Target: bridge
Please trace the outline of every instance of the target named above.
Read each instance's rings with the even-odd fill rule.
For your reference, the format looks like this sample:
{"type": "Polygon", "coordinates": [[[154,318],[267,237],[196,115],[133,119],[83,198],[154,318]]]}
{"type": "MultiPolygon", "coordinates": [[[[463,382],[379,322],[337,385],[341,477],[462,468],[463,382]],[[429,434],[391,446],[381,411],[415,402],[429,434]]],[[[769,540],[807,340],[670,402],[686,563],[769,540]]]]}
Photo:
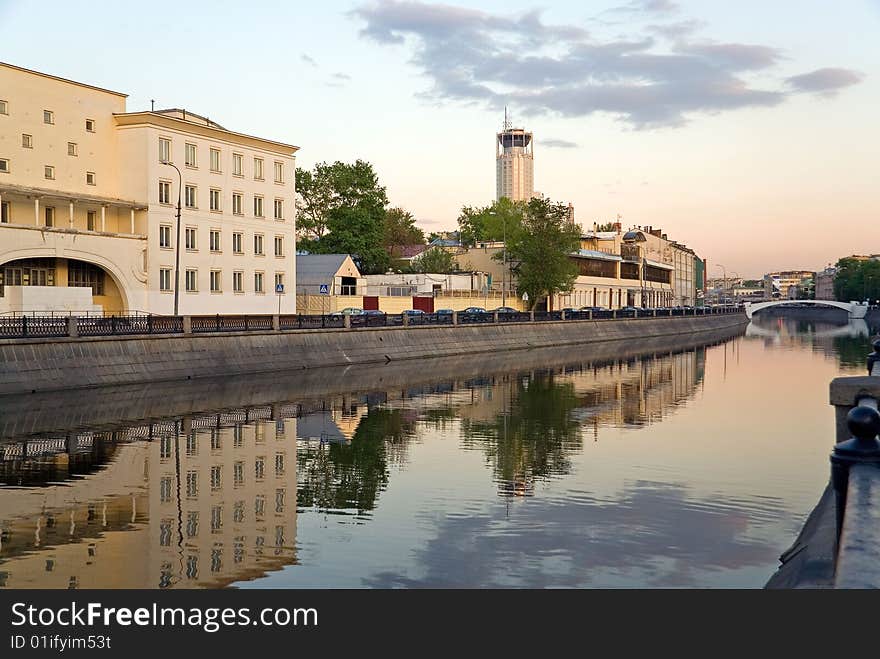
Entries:
{"type": "Polygon", "coordinates": [[[842,302],[830,300],[807,300],[787,299],[785,300],[776,300],[758,303],[746,303],[744,309],[747,317],[751,319],[753,314],[764,309],[777,306],[798,304],[797,305],[807,304],[818,306],[827,306],[840,308],[846,310],[852,319],[863,319],[868,311],[868,305],[857,302],[842,302]]]}

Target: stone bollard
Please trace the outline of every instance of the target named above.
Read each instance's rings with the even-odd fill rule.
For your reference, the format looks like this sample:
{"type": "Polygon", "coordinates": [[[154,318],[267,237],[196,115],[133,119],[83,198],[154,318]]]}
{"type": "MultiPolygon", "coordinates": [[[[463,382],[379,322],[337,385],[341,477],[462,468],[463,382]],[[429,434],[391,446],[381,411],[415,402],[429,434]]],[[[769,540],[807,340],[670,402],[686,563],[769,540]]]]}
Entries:
{"type": "Polygon", "coordinates": [[[880,441],[876,438],[880,432],[880,413],[874,406],[858,404],[847,413],[846,424],[851,435],[850,439],[836,444],[831,455],[831,479],[836,499],[836,507],[837,537],[840,537],[845,511],[850,468],[855,465],[866,464],[880,466],[880,441]]]}
{"type": "Polygon", "coordinates": [[[273,330],[277,332],[280,331],[280,316],[276,314],[272,318],[273,330]]]}
{"type": "Polygon", "coordinates": [[[78,318],[72,315],[68,317],[68,336],[74,338],[78,337],[78,318]]]}
{"type": "Polygon", "coordinates": [[[656,308],[652,310],[652,315],[653,317],[657,317],[657,310],[656,308]]]}
{"type": "Polygon", "coordinates": [[[588,314],[588,320],[593,320],[593,311],[592,309],[587,312],[588,314]]]}
{"type": "Polygon", "coordinates": [[[529,322],[535,322],[535,312],[534,310],[530,310],[529,313],[529,322]]]}
{"type": "Polygon", "coordinates": [[[344,321],[344,328],[346,329],[350,329],[351,327],[351,316],[345,313],[343,317],[344,321]]]}
{"type": "Polygon", "coordinates": [[[561,313],[561,320],[566,320],[566,312],[565,310],[561,310],[560,315],[561,313]]]}
{"type": "Polygon", "coordinates": [[[612,319],[617,319],[617,310],[615,309],[613,310],[612,311],[612,319]]]}
{"type": "Polygon", "coordinates": [[[409,315],[403,312],[402,317],[402,324],[405,328],[409,326],[409,315]]]}
{"type": "Polygon", "coordinates": [[[452,324],[454,325],[458,325],[458,312],[453,310],[452,315],[452,324]]]}
{"type": "Polygon", "coordinates": [[[499,317],[498,319],[499,313],[500,312],[494,311],[493,314],[493,320],[492,322],[496,324],[499,322],[499,317]]]}
{"type": "Polygon", "coordinates": [[[880,339],[876,339],[872,342],[873,352],[867,356],[867,365],[868,375],[875,375],[880,376],[880,339]]]}
{"type": "Polygon", "coordinates": [[[192,334],[192,321],[191,316],[183,316],[182,323],[183,333],[186,335],[192,334]]]}

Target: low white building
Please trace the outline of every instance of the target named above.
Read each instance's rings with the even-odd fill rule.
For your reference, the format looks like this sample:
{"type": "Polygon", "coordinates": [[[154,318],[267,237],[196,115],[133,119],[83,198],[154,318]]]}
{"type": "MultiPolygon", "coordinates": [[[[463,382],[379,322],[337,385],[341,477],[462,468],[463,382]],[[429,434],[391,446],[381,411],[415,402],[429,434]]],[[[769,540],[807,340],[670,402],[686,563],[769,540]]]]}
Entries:
{"type": "Polygon", "coordinates": [[[469,273],[442,274],[436,273],[418,273],[408,274],[390,273],[364,276],[367,296],[411,296],[427,294],[433,294],[443,291],[481,291],[487,287],[488,277],[486,273],[473,272],[469,273]]]}

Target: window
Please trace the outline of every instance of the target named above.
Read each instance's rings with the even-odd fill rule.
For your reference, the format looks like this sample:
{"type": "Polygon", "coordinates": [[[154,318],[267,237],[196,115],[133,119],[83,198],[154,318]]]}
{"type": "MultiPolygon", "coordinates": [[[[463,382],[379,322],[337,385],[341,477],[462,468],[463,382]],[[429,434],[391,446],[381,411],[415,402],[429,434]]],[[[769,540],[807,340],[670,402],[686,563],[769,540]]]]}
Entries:
{"type": "Polygon", "coordinates": [[[159,230],[159,246],[162,248],[172,248],[171,239],[171,225],[160,225],[159,230]]]}
{"type": "MultiPolygon", "coordinates": [[[[211,511],[211,528],[212,532],[218,531],[222,529],[222,506],[212,506],[211,511]]],[[[216,488],[213,487],[213,481],[214,469],[219,469],[219,467],[212,467],[212,489],[220,489],[219,480],[216,488]]]]}
{"type": "Polygon", "coordinates": [[[44,110],[43,113],[43,120],[45,124],[54,124],[54,111],[44,110]]]}
{"type": "Polygon", "coordinates": [[[0,203],[0,223],[10,223],[10,202],[6,201],[0,203]]]}
{"type": "Polygon", "coordinates": [[[263,244],[263,234],[254,234],[254,255],[264,255],[263,244]]]}
{"type": "Polygon", "coordinates": [[[233,276],[232,280],[233,284],[233,293],[243,293],[243,272],[237,271],[233,272],[233,276]]]}
{"type": "Polygon", "coordinates": [[[220,158],[221,154],[219,149],[211,148],[210,151],[210,167],[211,171],[219,173],[221,171],[220,162],[220,158]]]}
{"type": "Polygon", "coordinates": [[[55,224],[55,207],[47,207],[44,209],[45,227],[53,227],[55,224]]]}
{"type": "Polygon", "coordinates": [[[233,234],[232,239],[233,253],[238,254],[243,254],[242,245],[242,233],[237,232],[233,234]]]}
{"type": "Polygon", "coordinates": [[[275,289],[277,292],[279,284],[281,286],[283,291],[284,281],[284,273],[276,273],[275,276],[275,289]]]}
{"type": "Polygon", "coordinates": [[[211,189],[209,195],[209,206],[211,211],[221,211],[220,200],[221,191],[218,189],[211,189]]]}
{"type": "Polygon", "coordinates": [[[222,488],[222,468],[219,466],[211,466],[211,490],[218,490],[222,488]]]}
{"type": "Polygon", "coordinates": [[[50,180],[54,180],[55,176],[55,170],[53,166],[46,165],[44,168],[44,177],[50,180]]]}
{"type": "Polygon", "coordinates": [[[263,196],[254,195],[254,217],[264,217],[263,210],[263,196]]]}
{"type": "Polygon", "coordinates": [[[242,167],[242,162],[243,158],[242,154],[233,153],[232,158],[232,174],[235,176],[243,176],[242,167]]]}
{"type": "Polygon", "coordinates": [[[193,167],[197,167],[197,148],[195,144],[187,143],[185,145],[185,162],[186,166],[193,167]]]}
{"type": "Polygon", "coordinates": [[[234,215],[243,215],[242,206],[243,195],[240,193],[233,193],[232,198],[232,211],[234,215]]]}
{"type": "Polygon", "coordinates": [[[96,185],[96,174],[93,172],[86,172],[86,183],[89,185],[96,185]]]}
{"type": "Polygon", "coordinates": [[[172,497],[172,479],[169,475],[161,478],[160,483],[160,500],[162,503],[171,501],[172,497]]]}
{"type": "Polygon", "coordinates": [[[274,241],[274,252],[276,257],[281,257],[284,255],[283,244],[283,236],[275,236],[274,241]]]}
{"type": "Polygon", "coordinates": [[[159,162],[171,162],[171,140],[167,138],[159,138],[159,162]]]}
{"type": "Polygon", "coordinates": [[[274,164],[274,179],[276,183],[284,183],[283,176],[283,162],[276,161],[274,164]]]}
{"type": "Polygon", "coordinates": [[[72,142],[68,142],[68,146],[67,150],[69,156],[78,156],[78,148],[77,144],[72,142]]]}
{"type": "Polygon", "coordinates": [[[187,520],[186,529],[187,537],[195,537],[198,535],[199,521],[199,515],[198,511],[189,511],[187,515],[187,520]]]}
{"type": "Polygon", "coordinates": [[[87,211],[87,231],[96,231],[96,211],[87,211]]]}
{"type": "Polygon", "coordinates": [[[7,101],[3,100],[0,100],[0,114],[7,115],[8,113],[8,105],[7,101]]]}
{"type": "Polygon", "coordinates": [[[0,159],[0,172],[7,173],[10,171],[9,168],[9,163],[8,159],[0,159]]]}
{"type": "Polygon", "coordinates": [[[193,209],[197,208],[197,198],[196,194],[197,190],[195,185],[186,185],[184,194],[185,198],[185,204],[187,208],[191,208],[193,209]]]}
{"type": "Polygon", "coordinates": [[[158,185],[159,195],[159,203],[164,204],[170,204],[171,183],[167,181],[159,181],[158,185]]]}
{"type": "Polygon", "coordinates": [[[210,291],[213,293],[217,293],[222,292],[222,288],[221,284],[222,278],[222,271],[212,270],[210,273],[210,291]]]}
{"type": "Polygon", "coordinates": [[[192,470],[188,470],[186,476],[186,494],[187,498],[194,498],[198,497],[198,471],[192,470]]]}
{"type": "Polygon", "coordinates": [[[86,263],[71,261],[68,270],[68,287],[84,287],[91,288],[93,295],[104,295],[104,272],[98,267],[86,263]]]}
{"type": "Polygon", "coordinates": [[[275,457],[275,470],[276,476],[283,476],[285,471],[285,455],[282,453],[277,453],[275,457]]]}
{"type": "Polygon", "coordinates": [[[283,220],[284,218],[283,203],[283,199],[274,199],[274,218],[277,220],[283,220]]]}
{"type": "Polygon", "coordinates": [[[160,291],[171,291],[171,269],[167,268],[162,268],[159,272],[159,283],[160,291]]]}
{"type": "Polygon", "coordinates": [[[92,119],[86,119],[85,122],[85,128],[87,132],[95,132],[95,121],[92,119]]]}
{"type": "Polygon", "coordinates": [[[197,284],[197,270],[187,269],[185,275],[185,290],[188,292],[197,292],[198,289],[197,284]]]}
{"type": "Polygon", "coordinates": [[[263,276],[264,276],[262,272],[256,272],[254,275],[254,293],[264,293],[263,280],[263,276]]]}
{"type": "Polygon", "coordinates": [[[209,245],[210,251],[215,252],[221,252],[221,232],[218,230],[211,230],[209,236],[209,245]]]}
{"type": "Polygon", "coordinates": [[[197,250],[197,229],[192,227],[187,227],[185,230],[185,248],[188,250],[197,250]]]}
{"type": "Polygon", "coordinates": [[[33,148],[33,139],[31,135],[27,134],[22,134],[22,148],[33,148]]]}
{"type": "MultiPolygon", "coordinates": [[[[255,461],[255,477],[258,481],[264,479],[265,465],[265,461],[264,457],[257,457],[255,461]]],[[[262,511],[258,509],[257,514],[262,514],[262,511]]]]}
{"type": "Polygon", "coordinates": [[[254,158],[254,179],[259,180],[263,180],[264,177],[263,172],[263,159],[259,158],[254,158]]]}

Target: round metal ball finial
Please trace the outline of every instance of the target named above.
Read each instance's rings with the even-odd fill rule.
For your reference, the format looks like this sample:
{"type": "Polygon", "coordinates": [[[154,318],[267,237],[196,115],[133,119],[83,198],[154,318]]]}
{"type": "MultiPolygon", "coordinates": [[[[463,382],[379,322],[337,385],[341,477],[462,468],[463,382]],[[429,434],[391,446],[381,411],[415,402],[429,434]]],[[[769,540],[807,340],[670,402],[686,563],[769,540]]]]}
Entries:
{"type": "Polygon", "coordinates": [[[870,407],[862,406],[856,406],[850,410],[847,415],[846,422],[848,428],[853,437],[857,439],[860,443],[873,443],[875,439],[880,431],[880,412],[870,407]]]}

